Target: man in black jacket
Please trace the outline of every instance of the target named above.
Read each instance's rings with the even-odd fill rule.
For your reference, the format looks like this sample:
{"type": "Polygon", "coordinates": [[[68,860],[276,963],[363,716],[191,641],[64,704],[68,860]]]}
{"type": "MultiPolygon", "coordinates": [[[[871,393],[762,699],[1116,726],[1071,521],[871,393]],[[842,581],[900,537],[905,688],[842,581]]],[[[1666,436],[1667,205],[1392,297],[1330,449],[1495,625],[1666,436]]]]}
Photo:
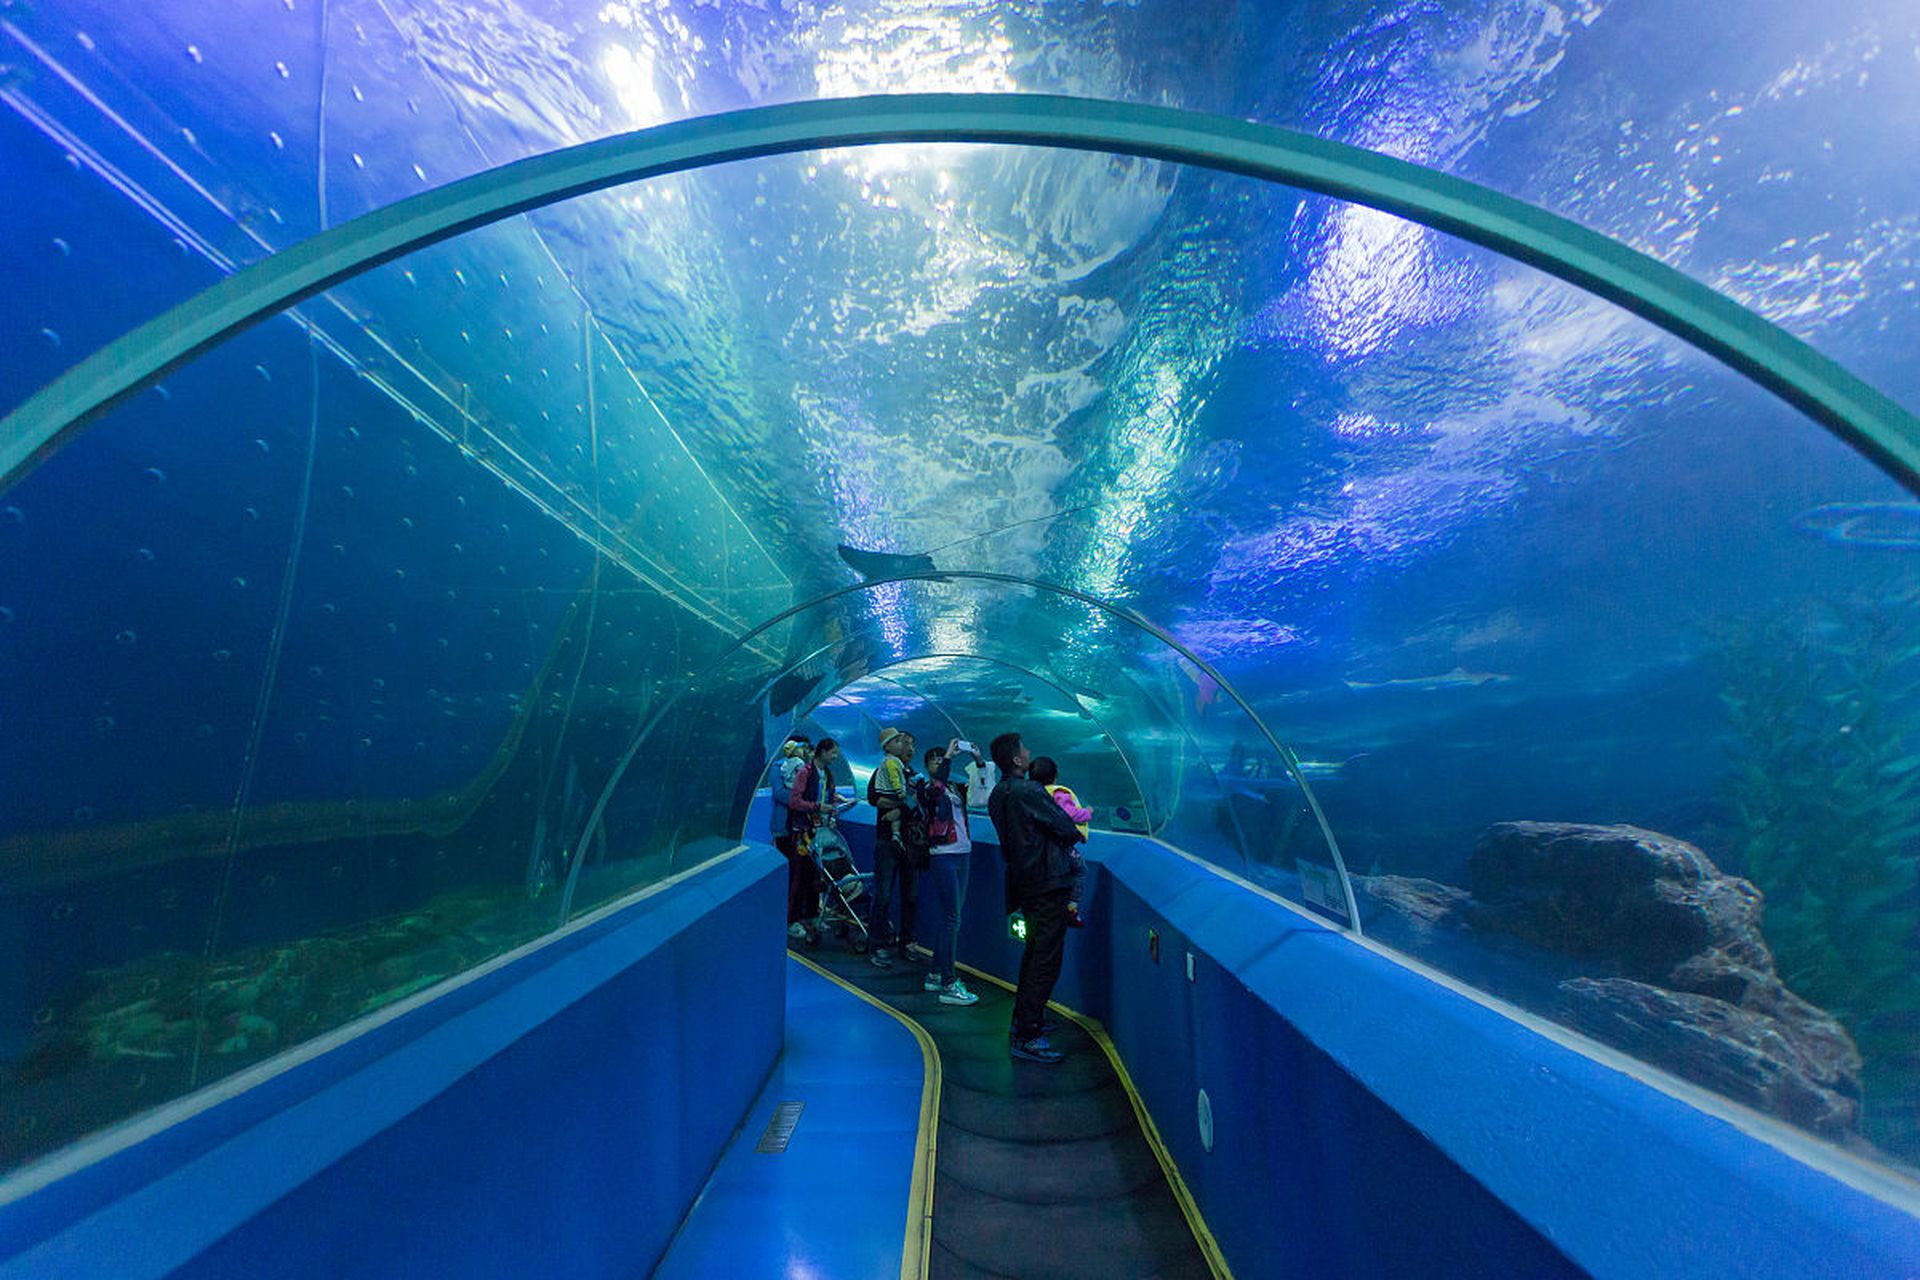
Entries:
{"type": "Polygon", "coordinates": [[[1009,1051],[1015,1059],[1057,1064],[1064,1056],[1051,1046],[1044,1033],[1046,1004],[1060,972],[1067,926],[1066,905],[1072,882],[1071,846],[1082,837],[1077,827],[1041,786],[1025,777],[1031,755],[1016,733],[1007,733],[993,740],[989,751],[1003,777],[989,797],[988,808],[1006,862],[1006,895],[1009,912],[1020,909],[1026,919],[1026,938],[1013,1009],[1009,1051]]]}

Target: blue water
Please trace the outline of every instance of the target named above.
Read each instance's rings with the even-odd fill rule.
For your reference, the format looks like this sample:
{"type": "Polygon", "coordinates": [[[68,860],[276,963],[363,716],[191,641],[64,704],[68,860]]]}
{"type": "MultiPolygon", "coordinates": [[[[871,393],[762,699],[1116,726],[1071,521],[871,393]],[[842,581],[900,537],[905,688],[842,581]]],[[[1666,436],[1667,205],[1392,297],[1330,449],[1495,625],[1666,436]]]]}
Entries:
{"type": "MultiPolygon", "coordinates": [[[[732,840],[770,747],[795,722],[841,734],[864,767],[880,724],[904,719],[928,742],[1021,728],[1113,827],[1151,832],[1293,896],[1332,852],[1268,733],[1293,750],[1352,871],[1461,884],[1484,829],[1511,819],[1637,824],[1687,840],[1770,895],[1766,930],[1789,984],[1838,1016],[1867,1051],[1860,1143],[1920,1161],[1920,1123],[1896,1105],[1920,1073],[1919,992],[1881,971],[1920,934],[1905,772],[1865,788],[1823,744],[1858,728],[1878,769],[1918,749],[1910,495],[1805,418],[1642,322],[1530,269],[1374,212],[1245,180],[1096,155],[948,146],[789,156],[665,179],[539,211],[381,268],[207,354],[84,432],[0,496],[0,903],[15,951],[0,983],[0,1153],[16,1162],[220,1076],[526,939],[732,840]],[[995,581],[902,582],[825,599],[757,634],[758,623],[856,582],[841,545],[1062,585],[1138,611],[1216,667],[1261,719],[1151,634],[1073,599],[995,581]],[[1780,771],[1775,813],[1801,844],[1770,853],[1742,766],[1780,771]],[[1758,682],[1783,699],[1778,736],[1743,737],[1728,708],[1758,682]],[[1837,884],[1862,905],[1830,956],[1808,904],[1837,884]],[[1892,833],[1870,856],[1817,836],[1831,822],[1892,833]]],[[[1711,5],[1644,0],[1307,6],[871,4],[783,12],[678,4],[291,2],[232,18],[178,1],[55,0],[0,24],[0,171],[13,198],[0,205],[0,409],[232,269],[362,213],[491,165],[663,120],[797,98],[908,90],[1059,91],[1189,107],[1304,129],[1460,174],[1615,236],[1731,294],[1914,409],[1920,33],[1905,3],[1711,5]]],[[[1388,939],[1531,1004],[1565,958],[1409,933],[1388,939]]]]}

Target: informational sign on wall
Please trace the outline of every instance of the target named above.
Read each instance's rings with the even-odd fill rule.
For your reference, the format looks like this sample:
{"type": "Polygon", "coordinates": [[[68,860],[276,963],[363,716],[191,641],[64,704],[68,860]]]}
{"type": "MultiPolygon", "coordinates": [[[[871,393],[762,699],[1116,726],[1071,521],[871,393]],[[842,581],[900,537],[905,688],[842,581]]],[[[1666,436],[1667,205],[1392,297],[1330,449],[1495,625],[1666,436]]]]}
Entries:
{"type": "Polygon", "coordinates": [[[1338,875],[1334,868],[1302,860],[1297,863],[1304,897],[1309,904],[1323,908],[1345,918],[1346,906],[1338,875]]]}

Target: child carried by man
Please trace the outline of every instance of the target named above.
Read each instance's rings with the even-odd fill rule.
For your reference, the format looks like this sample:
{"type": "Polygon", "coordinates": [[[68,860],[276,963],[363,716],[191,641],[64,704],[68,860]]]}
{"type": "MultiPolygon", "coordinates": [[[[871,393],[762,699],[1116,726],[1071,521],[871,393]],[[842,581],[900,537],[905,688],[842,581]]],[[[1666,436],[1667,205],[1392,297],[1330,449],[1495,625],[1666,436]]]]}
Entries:
{"type": "MultiPolygon", "coordinates": [[[[1092,815],[1091,810],[1081,805],[1073,791],[1058,781],[1058,765],[1052,758],[1043,756],[1034,758],[1029,765],[1028,777],[1043,787],[1065,813],[1077,826],[1083,839],[1087,836],[1092,815]]],[[[1084,859],[1080,847],[1076,845],[1069,851],[1073,872],[1067,907],[1068,927],[1081,928],[1085,923],[1081,910],[1081,903],[1085,878],[1084,859]]]]}

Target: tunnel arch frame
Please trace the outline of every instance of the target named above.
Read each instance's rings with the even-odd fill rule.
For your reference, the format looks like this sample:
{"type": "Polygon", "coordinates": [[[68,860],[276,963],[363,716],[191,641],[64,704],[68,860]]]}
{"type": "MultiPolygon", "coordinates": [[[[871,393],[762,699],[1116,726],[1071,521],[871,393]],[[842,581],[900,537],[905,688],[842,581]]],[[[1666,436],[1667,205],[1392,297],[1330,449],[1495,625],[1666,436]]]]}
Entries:
{"type": "Polygon", "coordinates": [[[959,733],[966,732],[957,720],[935,697],[890,673],[901,667],[933,660],[946,660],[978,662],[1027,676],[1051,688],[1080,710],[1109,742],[1131,780],[1148,822],[1148,835],[1155,834],[1151,804],[1120,738],[1108,730],[1099,716],[1081,707],[1071,691],[1036,669],[992,655],[954,651],[929,651],[893,659],[846,681],[806,710],[808,714],[862,680],[877,680],[891,684],[932,707],[959,733]]]}
{"type": "MultiPolygon", "coordinates": [[[[1073,693],[1042,672],[1008,660],[988,655],[955,651],[931,651],[893,660],[840,686],[836,693],[863,678],[888,678],[882,674],[898,666],[934,658],[948,658],[986,662],[1033,677],[1062,693],[1070,701],[1079,704],[1073,693]]],[[[1144,686],[1136,682],[1136,687],[1154,710],[1165,716],[1178,731],[1224,799],[1227,793],[1219,773],[1188,725],[1176,713],[1161,705],[1144,686]]],[[[1112,743],[1133,781],[1148,819],[1148,836],[1156,839],[1171,821],[1171,814],[1180,808],[1177,796],[1165,820],[1156,828],[1152,820],[1152,807],[1120,737],[1109,730],[1098,716],[1088,711],[1089,718],[1112,743]]],[[[1243,856],[1252,859],[1252,846],[1239,815],[1229,803],[1225,810],[1233,825],[1243,856]]],[[[831,644],[818,648],[775,673],[774,681],[836,647],[831,644]]],[[[902,688],[939,708],[937,704],[916,690],[900,683],[902,688]]],[[[940,712],[952,723],[952,717],[940,712]]]]}
{"type": "MultiPolygon", "coordinates": [[[[1363,936],[1356,894],[1337,838],[1292,749],[1276,735],[1253,706],[1219,670],[1182,641],[1134,609],[1074,588],[1018,575],[980,570],[937,571],[876,577],[833,589],[774,614],[728,644],[699,674],[691,676],[649,712],[609,774],[600,795],[571,848],[584,849],[600,825],[613,796],[647,739],[704,675],[709,675],[765,632],[808,611],[838,599],[899,582],[949,583],[963,581],[1016,586],[1081,602],[1147,634],[1198,669],[1238,706],[1280,759],[1302,794],[1332,858],[1346,913],[1345,928],[1356,936],[1363,936]]],[[[573,858],[560,898],[559,919],[563,925],[569,917],[584,858],[573,858]]]]}
{"type": "MultiPolygon", "coordinates": [[[[1079,707],[1077,696],[1042,672],[1007,660],[982,654],[955,652],[927,652],[892,661],[840,686],[829,698],[862,679],[880,679],[904,689],[939,711],[949,722],[958,725],[935,700],[905,684],[883,674],[899,666],[938,657],[984,662],[1033,677],[1062,694],[1070,702],[1079,707]]],[[[1158,703],[1144,685],[1135,683],[1144,699],[1176,728],[1221,797],[1221,803],[1239,844],[1244,866],[1251,866],[1255,860],[1253,844],[1221,778],[1190,726],[1176,713],[1158,703]]],[[[1099,731],[1109,741],[1130,777],[1147,821],[1146,837],[1159,840],[1180,808],[1182,796],[1179,790],[1157,827],[1154,822],[1154,810],[1120,736],[1110,731],[1100,717],[1080,707],[1099,731]]],[[[1344,862],[1336,858],[1337,867],[1345,883],[1344,862]]]]}
{"type": "MultiPolygon", "coordinates": [[[[1408,161],[1274,126],[1161,106],[1048,95],[998,94],[913,94],[813,100],[694,118],[545,153],[496,167],[369,212],[248,266],[106,345],[46,384],[0,421],[0,491],[10,486],[97,416],[229,337],[388,261],[515,215],[629,182],[731,162],[828,148],[909,142],[965,142],[1046,147],[1143,157],[1255,178],[1367,206],[1456,236],[1565,280],[1662,328],[1789,402],[1920,495],[1920,419],[1849,371],[1736,301],[1635,249],[1524,201],[1408,161]]],[[[1238,693],[1198,656],[1172,642],[1248,713],[1306,794],[1336,862],[1352,929],[1359,931],[1358,911],[1337,843],[1293,756],[1238,693]]],[[[1131,612],[1081,594],[1087,602],[1169,637],[1131,612]]],[[[563,903],[569,904],[581,859],[575,858],[563,903]]]]}
{"type": "Polygon", "coordinates": [[[1910,491],[1920,496],[1920,417],[1754,311],[1651,256],[1522,200],[1409,161],[1275,126],[1162,106],[1039,94],[908,94],[810,100],[693,118],[560,149],[495,167],[362,215],[248,266],[93,353],[40,389],[0,421],[0,490],[4,490],[94,417],[234,334],[381,264],[517,214],[634,181],[736,161],[831,148],[909,142],[964,142],[1034,146],[1137,156],[1247,176],[1363,205],[1454,235],[1563,279],[1658,326],[1792,404],[1875,462],[1910,491]]]}

